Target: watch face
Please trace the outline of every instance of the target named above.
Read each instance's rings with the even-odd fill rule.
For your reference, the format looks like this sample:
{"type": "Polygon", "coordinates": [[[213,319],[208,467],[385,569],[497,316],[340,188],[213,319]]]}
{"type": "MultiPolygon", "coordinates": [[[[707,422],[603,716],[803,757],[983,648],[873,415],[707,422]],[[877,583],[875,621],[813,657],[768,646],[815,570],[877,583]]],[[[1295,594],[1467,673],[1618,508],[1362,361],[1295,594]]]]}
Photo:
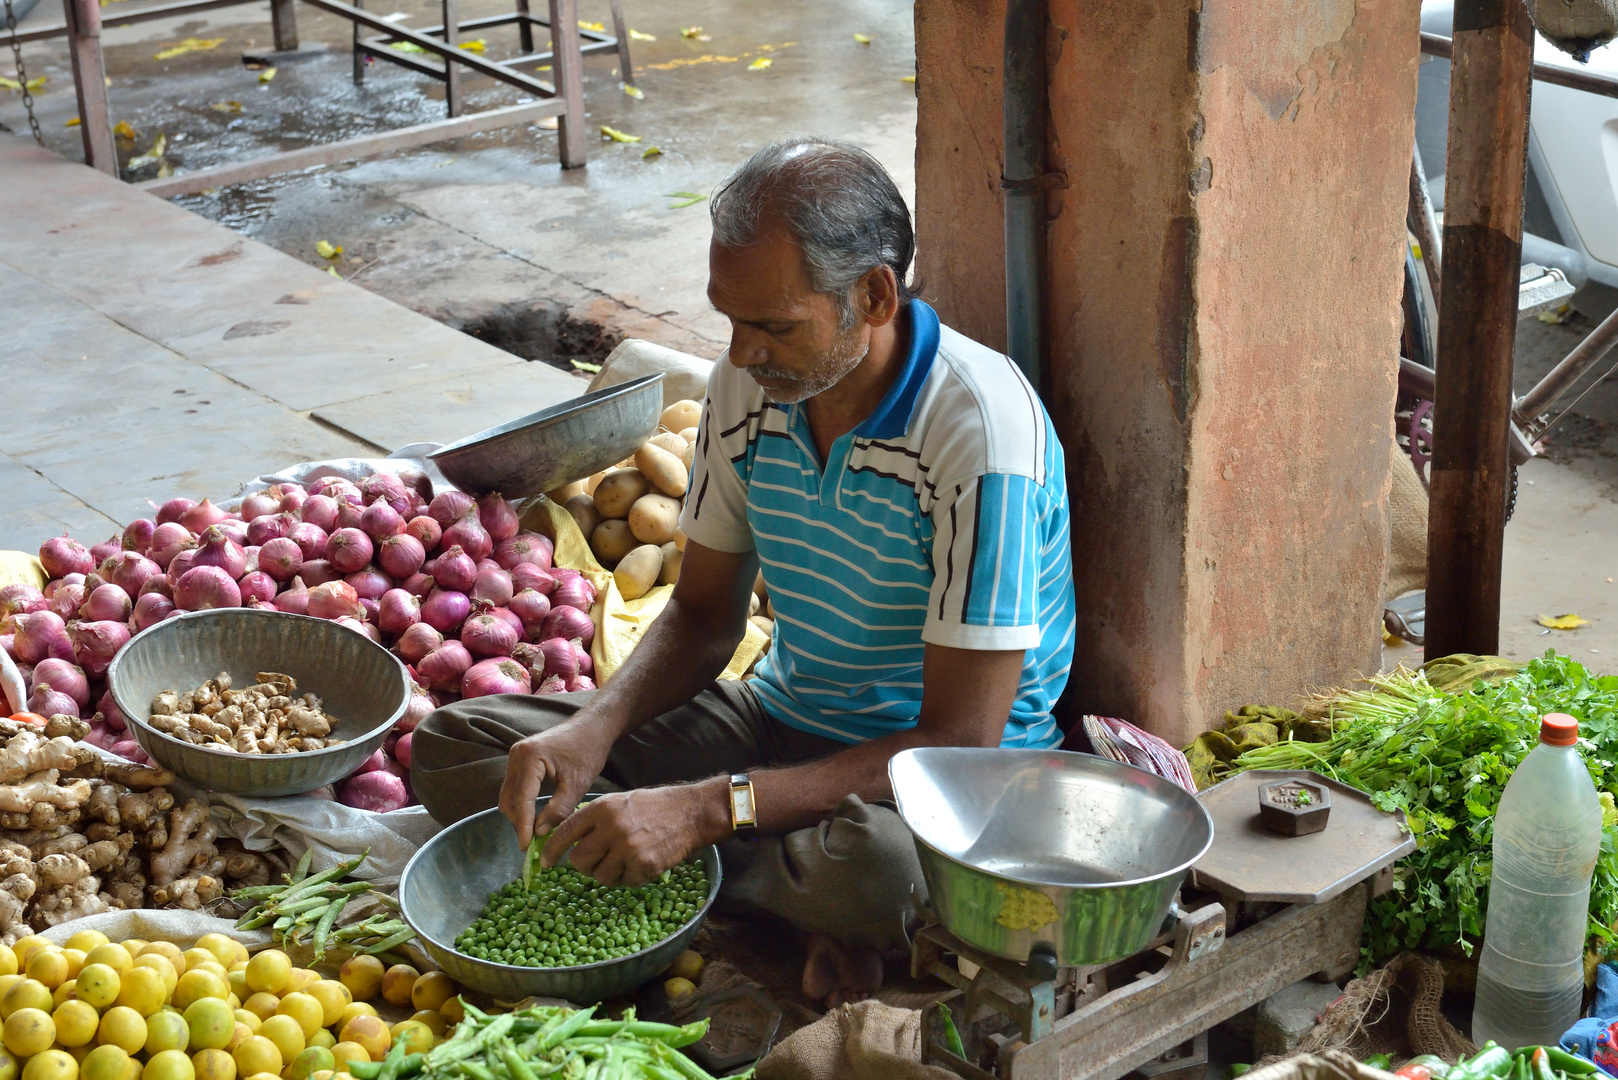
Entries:
{"type": "Polygon", "coordinates": [[[740,786],[732,789],[731,795],[734,821],[737,825],[754,823],[755,819],[753,803],[753,794],[750,786],[740,786]]]}

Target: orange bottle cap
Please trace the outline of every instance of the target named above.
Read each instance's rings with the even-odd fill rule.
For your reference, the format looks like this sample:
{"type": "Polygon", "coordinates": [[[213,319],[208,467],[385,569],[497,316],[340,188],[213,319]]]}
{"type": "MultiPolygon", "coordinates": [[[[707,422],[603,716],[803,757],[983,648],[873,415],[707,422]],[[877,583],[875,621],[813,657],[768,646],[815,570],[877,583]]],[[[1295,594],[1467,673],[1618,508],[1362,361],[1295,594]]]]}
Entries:
{"type": "Polygon", "coordinates": [[[1574,746],[1578,737],[1578,720],[1572,716],[1560,713],[1553,713],[1543,716],[1540,731],[1540,741],[1547,744],[1561,746],[1574,746]]]}

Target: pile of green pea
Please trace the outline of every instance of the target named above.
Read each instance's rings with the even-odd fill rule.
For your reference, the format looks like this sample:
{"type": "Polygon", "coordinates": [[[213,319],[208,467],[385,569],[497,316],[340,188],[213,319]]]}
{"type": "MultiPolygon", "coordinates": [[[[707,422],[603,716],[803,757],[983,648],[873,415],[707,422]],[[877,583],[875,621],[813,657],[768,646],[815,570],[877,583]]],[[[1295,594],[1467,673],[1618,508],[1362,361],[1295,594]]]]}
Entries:
{"type": "Polygon", "coordinates": [[[641,951],[672,935],[699,911],[708,893],[708,882],[702,864],[688,861],[664,872],[659,879],[643,887],[606,886],[566,865],[536,869],[529,889],[518,879],[491,894],[479,917],[454,940],[456,950],[490,962],[532,967],[568,967],[605,961],[641,951]]]}

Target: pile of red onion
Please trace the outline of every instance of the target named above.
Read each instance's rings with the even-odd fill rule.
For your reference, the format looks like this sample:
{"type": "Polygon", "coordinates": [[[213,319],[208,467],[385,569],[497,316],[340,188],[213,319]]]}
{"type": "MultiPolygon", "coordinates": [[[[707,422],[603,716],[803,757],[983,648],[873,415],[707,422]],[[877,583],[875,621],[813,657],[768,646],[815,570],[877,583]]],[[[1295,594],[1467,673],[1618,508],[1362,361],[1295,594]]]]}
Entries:
{"type": "Polygon", "coordinates": [[[456,490],[433,494],[429,480],[420,473],[376,474],[355,482],[336,477],[276,485],[246,496],[237,512],[177,497],[115,536],[88,549],[67,535],[46,540],[38,554],[51,580],[42,591],[25,585],[0,586],[0,645],[14,658],[30,688],[29,710],[46,716],[65,712],[93,720],[89,742],[136,761],[146,760],[103,683],[107,665],[132,634],[182,612],[225,607],[269,608],[334,620],[391,649],[407,663],[419,687],[408,711],[377,756],[336,787],[339,801],[369,809],[393,809],[413,801],[408,785],[412,731],[433,708],[453,700],[504,693],[548,693],[592,689],[593,587],[579,571],[553,565],[553,542],[540,534],[521,532],[515,510],[498,493],[477,499],[456,490]]]}

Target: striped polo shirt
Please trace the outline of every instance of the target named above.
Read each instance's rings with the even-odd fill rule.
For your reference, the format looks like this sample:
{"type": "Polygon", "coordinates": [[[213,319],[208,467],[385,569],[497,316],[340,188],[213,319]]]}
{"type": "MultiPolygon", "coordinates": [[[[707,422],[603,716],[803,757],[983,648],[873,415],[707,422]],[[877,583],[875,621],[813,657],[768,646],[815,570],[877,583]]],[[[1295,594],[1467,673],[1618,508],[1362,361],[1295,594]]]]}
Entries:
{"type": "Polygon", "coordinates": [[[1063,453],[1039,398],[1010,359],[943,326],[929,305],[912,300],[899,317],[910,319],[910,347],[903,369],[871,416],[835,441],[822,463],[810,430],[806,406],[769,403],[755,380],[721,356],[712,369],[682,527],[691,540],[726,553],[756,550],[776,618],[771,652],[756,667],[754,685],[767,712],[790,727],[852,744],[915,726],[921,709],[924,643],[974,650],[1026,650],[1021,683],[1001,741],[1005,747],[1050,747],[1061,741],[1050,711],[1065,684],[1072,659],[1075,619],[1063,453]]]}

